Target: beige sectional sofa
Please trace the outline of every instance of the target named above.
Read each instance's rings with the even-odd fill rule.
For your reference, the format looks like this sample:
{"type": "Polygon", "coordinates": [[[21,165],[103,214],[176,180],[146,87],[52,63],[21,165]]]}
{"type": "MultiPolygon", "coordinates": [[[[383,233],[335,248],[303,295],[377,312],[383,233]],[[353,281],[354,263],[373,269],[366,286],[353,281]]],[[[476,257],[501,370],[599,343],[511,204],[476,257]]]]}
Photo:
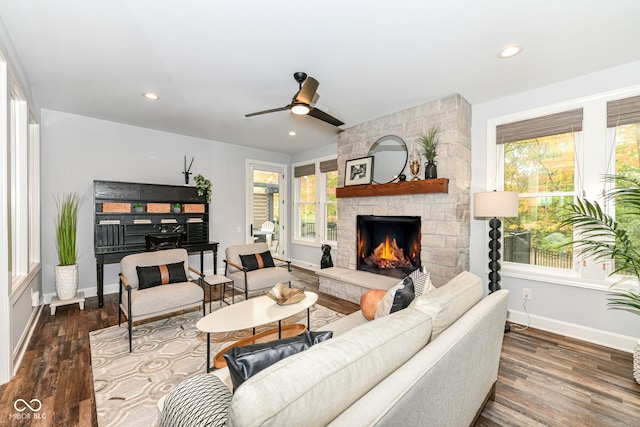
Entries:
{"type": "MultiPolygon", "coordinates": [[[[358,311],[322,328],[334,331],[334,337],[305,351],[286,358],[250,378],[235,391],[230,403],[227,422],[228,426],[367,426],[460,426],[472,424],[486,402],[492,395],[497,375],[507,309],[508,290],[501,290],[484,297],[481,278],[465,271],[436,290],[415,299],[408,308],[372,321],[368,321],[358,311]]],[[[229,384],[227,368],[214,373],[229,384]]]]}

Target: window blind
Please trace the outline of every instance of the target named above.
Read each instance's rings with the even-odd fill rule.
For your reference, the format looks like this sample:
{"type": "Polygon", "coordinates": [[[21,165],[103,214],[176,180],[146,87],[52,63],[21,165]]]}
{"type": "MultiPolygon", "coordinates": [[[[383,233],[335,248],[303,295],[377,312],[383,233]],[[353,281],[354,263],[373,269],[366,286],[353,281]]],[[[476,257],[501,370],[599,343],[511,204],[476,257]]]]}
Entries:
{"type": "Polygon", "coordinates": [[[304,176],[314,175],[315,173],[315,163],[312,163],[312,164],[296,166],[294,169],[294,177],[296,178],[304,176]]]}
{"type": "Polygon", "coordinates": [[[320,173],[324,173],[332,171],[337,171],[338,169],[337,159],[331,159],[333,160],[328,160],[320,162],[320,173]]]}
{"type": "Polygon", "coordinates": [[[636,96],[634,97],[613,101],[607,103],[607,127],[615,127],[619,125],[623,125],[635,123],[640,123],[640,96],[636,96]]]}
{"type": "Polygon", "coordinates": [[[496,127],[496,143],[501,144],[541,137],[572,132],[578,132],[582,130],[583,112],[582,108],[521,121],[500,125],[496,127]]]}

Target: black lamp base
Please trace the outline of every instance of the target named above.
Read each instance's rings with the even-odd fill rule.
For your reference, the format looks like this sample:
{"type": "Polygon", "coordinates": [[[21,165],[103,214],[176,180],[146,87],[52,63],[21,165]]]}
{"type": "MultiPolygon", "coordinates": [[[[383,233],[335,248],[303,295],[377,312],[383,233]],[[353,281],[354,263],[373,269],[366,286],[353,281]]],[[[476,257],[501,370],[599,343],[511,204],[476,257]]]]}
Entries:
{"type": "MultiPolygon", "coordinates": [[[[500,241],[501,233],[500,231],[501,223],[500,219],[494,217],[489,222],[490,229],[489,234],[490,239],[489,244],[489,257],[490,261],[488,265],[490,271],[489,274],[489,282],[488,286],[490,294],[501,289],[500,283],[501,277],[499,273],[501,268],[499,260],[501,256],[500,251],[501,245],[500,241]]],[[[511,328],[509,324],[505,322],[504,333],[510,332],[511,328]]]]}

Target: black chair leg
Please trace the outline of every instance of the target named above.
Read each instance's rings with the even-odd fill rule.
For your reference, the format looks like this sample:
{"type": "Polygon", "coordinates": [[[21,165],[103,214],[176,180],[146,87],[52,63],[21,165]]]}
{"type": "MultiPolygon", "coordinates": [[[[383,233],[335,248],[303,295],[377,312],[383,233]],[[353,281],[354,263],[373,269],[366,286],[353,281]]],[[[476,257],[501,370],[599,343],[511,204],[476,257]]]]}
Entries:
{"type": "Polygon", "coordinates": [[[129,316],[128,319],[128,326],[129,344],[129,348],[130,354],[132,351],[132,323],[131,316],[129,316]]]}
{"type": "Polygon", "coordinates": [[[118,317],[118,326],[121,326],[121,316],[122,314],[121,309],[122,308],[118,307],[119,316],[118,317]]]}

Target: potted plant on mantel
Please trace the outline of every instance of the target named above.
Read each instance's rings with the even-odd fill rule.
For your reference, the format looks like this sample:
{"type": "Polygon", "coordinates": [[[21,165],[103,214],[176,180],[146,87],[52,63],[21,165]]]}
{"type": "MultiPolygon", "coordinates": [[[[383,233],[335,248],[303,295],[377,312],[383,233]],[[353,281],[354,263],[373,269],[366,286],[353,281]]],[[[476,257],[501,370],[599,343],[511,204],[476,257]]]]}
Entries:
{"type": "Polygon", "coordinates": [[[206,202],[209,203],[211,202],[211,189],[212,185],[211,181],[205,178],[201,174],[197,174],[194,178],[196,182],[197,194],[200,196],[206,196],[206,202]]]}
{"type": "Polygon", "coordinates": [[[427,160],[425,167],[425,179],[432,179],[437,178],[437,162],[435,162],[436,152],[439,142],[440,124],[436,123],[429,128],[427,132],[419,136],[419,142],[422,144],[423,152],[427,160]]]}
{"type": "Polygon", "coordinates": [[[59,263],[54,270],[56,293],[59,299],[63,301],[71,299],[75,297],[78,289],[78,280],[77,249],[76,245],[77,239],[77,222],[79,209],[82,201],[77,193],[63,194],[62,198],[56,198],[57,213],[56,224],[56,247],[58,254],[59,263]]]}
{"type": "MultiPolygon", "coordinates": [[[[568,206],[568,210],[563,216],[561,226],[567,225],[572,226],[579,234],[580,238],[571,242],[581,256],[590,256],[596,261],[614,260],[614,268],[610,275],[618,273],[635,278],[636,289],[640,280],[640,242],[631,236],[630,230],[626,230],[616,219],[606,213],[598,203],[579,198],[575,204],[568,206]]],[[[614,184],[614,188],[605,192],[605,200],[615,200],[618,207],[625,209],[626,215],[637,218],[640,213],[640,179],[623,175],[606,175],[605,180],[614,184]]],[[[608,305],[613,308],[621,309],[640,314],[640,290],[630,288],[619,290],[610,294],[608,298],[608,305]]],[[[634,376],[640,385],[640,339],[637,339],[634,351],[634,376]]]]}

